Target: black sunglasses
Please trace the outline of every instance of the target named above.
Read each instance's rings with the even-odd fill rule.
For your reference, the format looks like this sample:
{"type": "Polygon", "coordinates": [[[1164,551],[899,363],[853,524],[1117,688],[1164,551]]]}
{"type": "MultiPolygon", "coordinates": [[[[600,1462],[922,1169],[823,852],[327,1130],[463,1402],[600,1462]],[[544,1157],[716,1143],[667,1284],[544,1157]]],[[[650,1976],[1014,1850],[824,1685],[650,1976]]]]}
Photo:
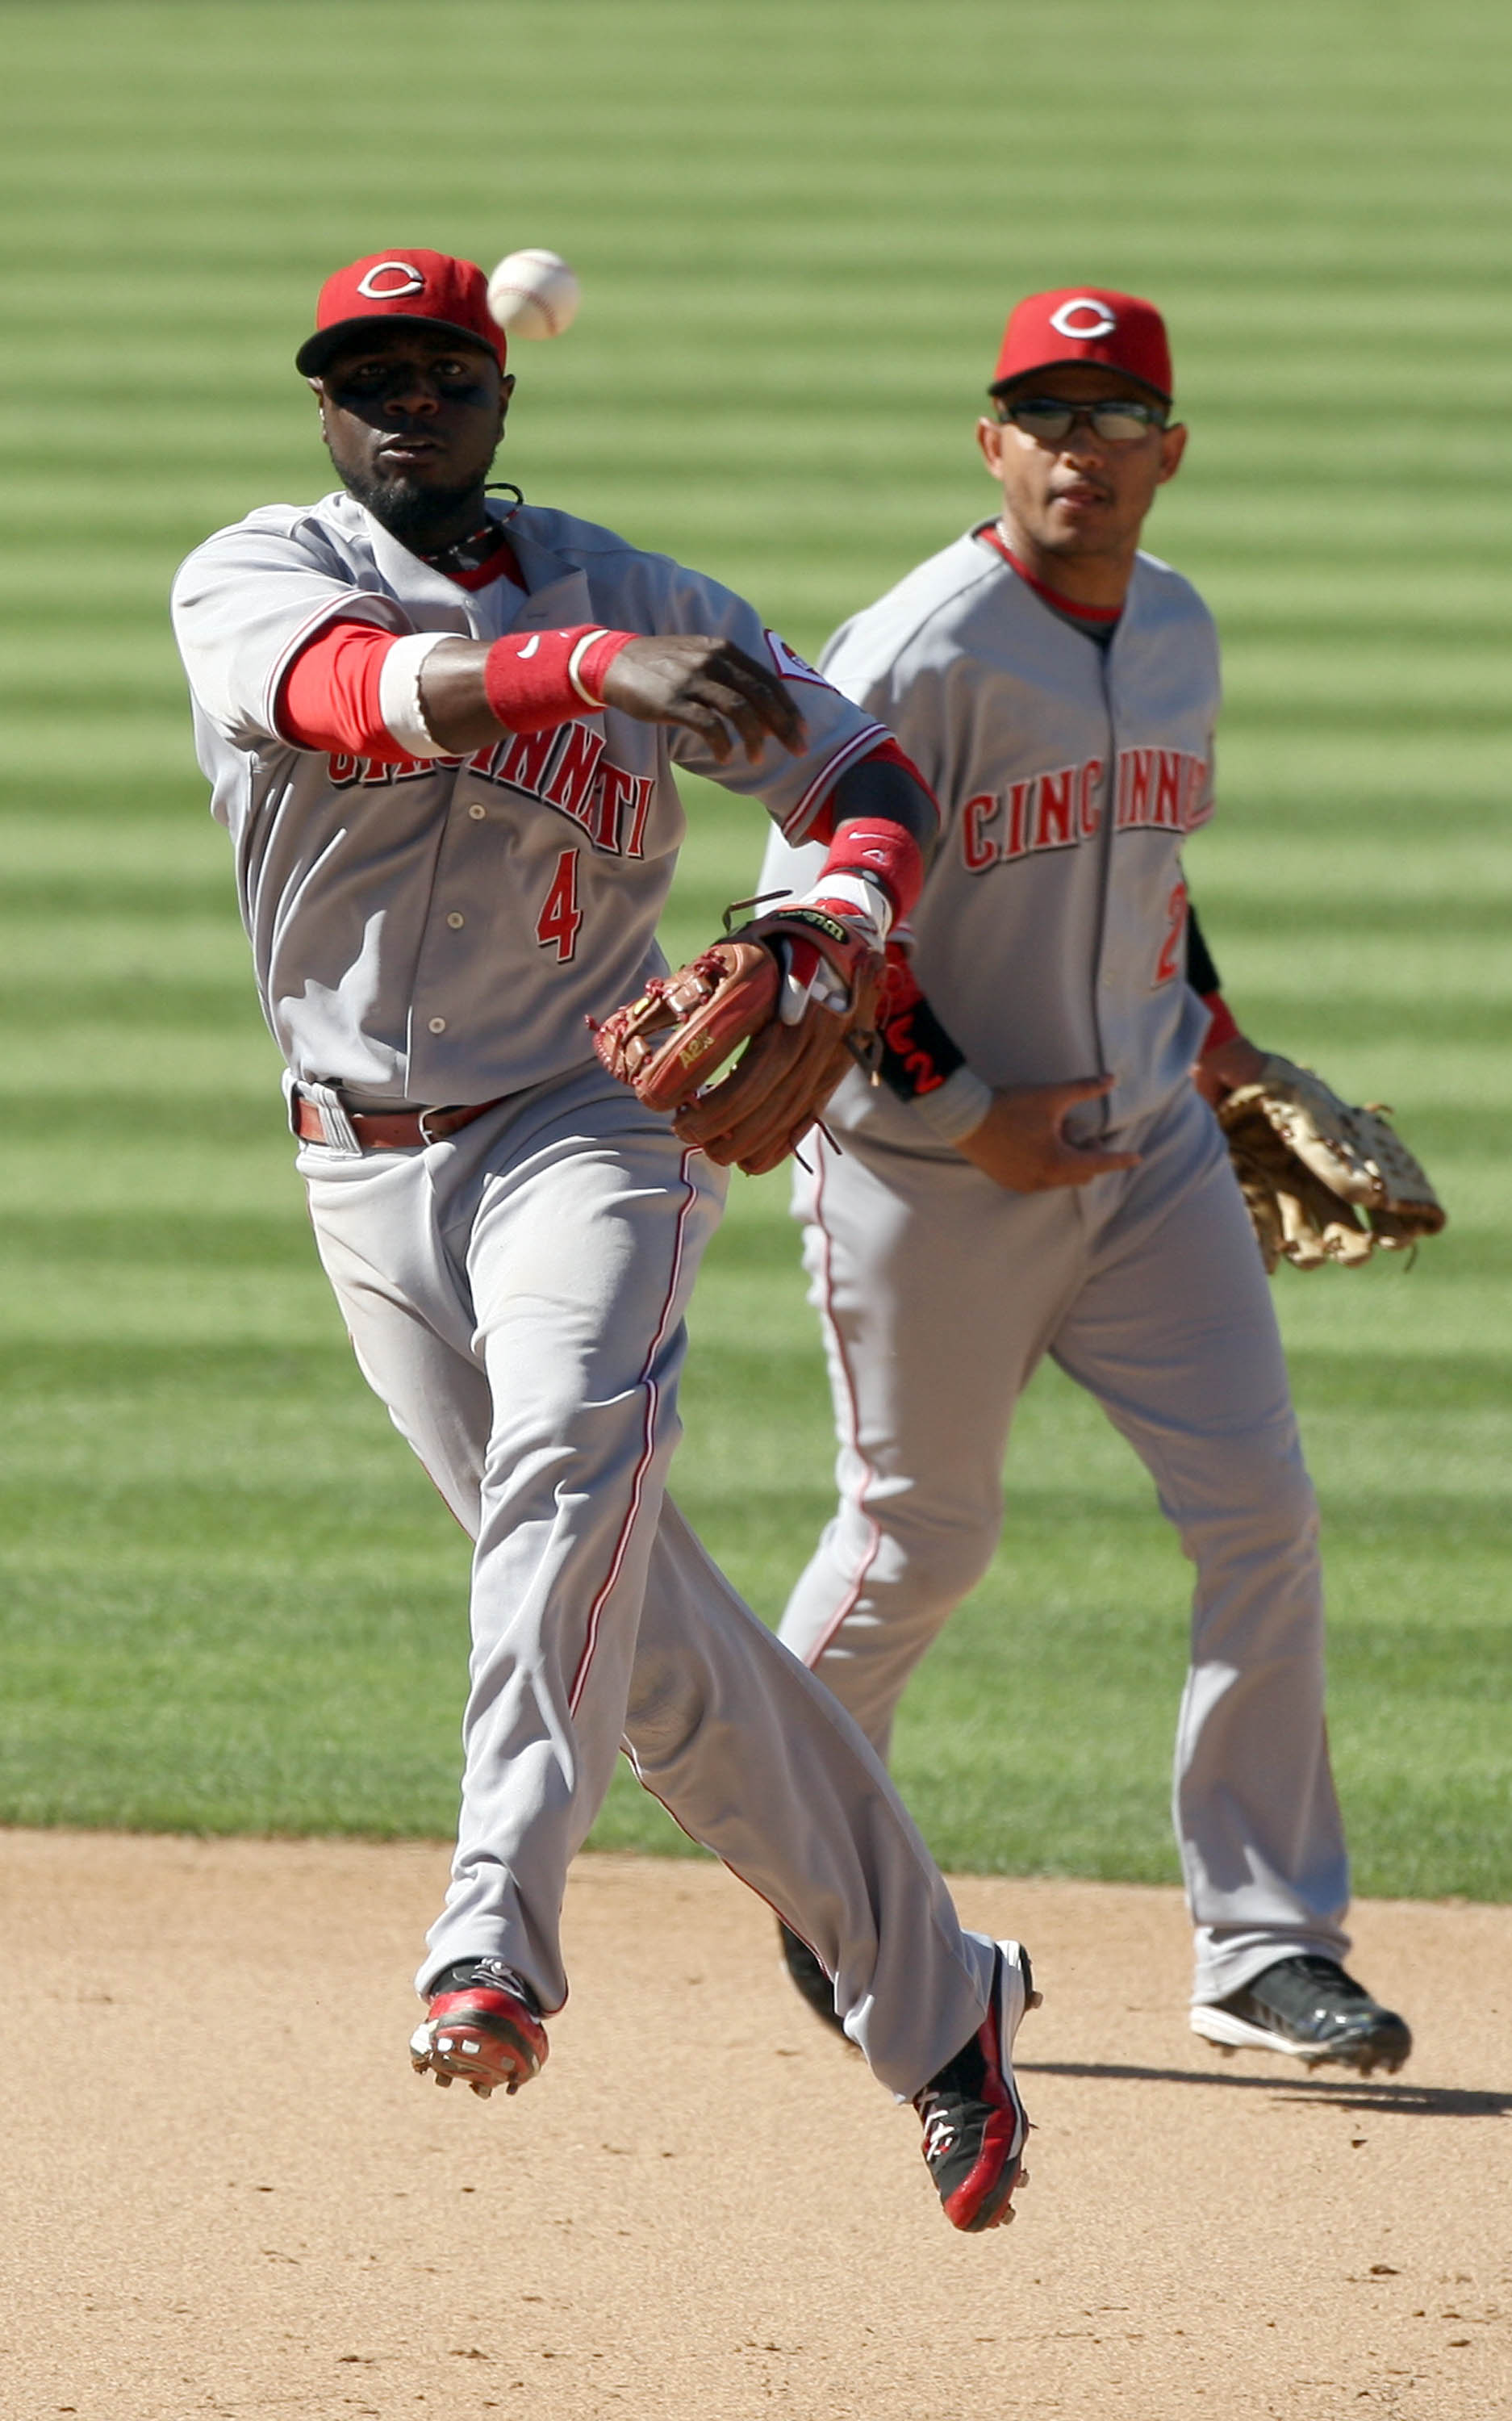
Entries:
{"type": "Polygon", "coordinates": [[[1086,424],[1099,441],[1113,444],[1132,443],[1145,436],[1149,430],[1166,427],[1165,406],[1120,398],[1076,405],[1051,397],[1031,397],[1015,399],[996,398],[996,415],[1001,424],[1010,423],[1037,441],[1054,445],[1064,440],[1077,425],[1086,424]]]}

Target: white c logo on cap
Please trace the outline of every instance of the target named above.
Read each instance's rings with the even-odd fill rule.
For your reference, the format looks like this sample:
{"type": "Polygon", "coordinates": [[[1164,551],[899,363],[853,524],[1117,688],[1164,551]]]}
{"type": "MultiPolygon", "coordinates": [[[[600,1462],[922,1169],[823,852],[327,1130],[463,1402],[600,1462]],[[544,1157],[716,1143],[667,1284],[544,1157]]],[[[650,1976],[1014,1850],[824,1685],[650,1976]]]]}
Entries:
{"type": "Polygon", "coordinates": [[[366,273],[358,284],[357,291],[366,299],[388,300],[420,292],[424,289],[425,278],[412,264],[396,259],[377,263],[366,273]],[[399,282],[380,285],[378,281],[390,275],[399,282]]]}
{"type": "Polygon", "coordinates": [[[1087,340],[1110,335],[1116,327],[1116,320],[1102,302],[1089,297],[1077,297],[1063,304],[1051,315],[1050,325],[1057,333],[1070,340],[1087,340]]]}

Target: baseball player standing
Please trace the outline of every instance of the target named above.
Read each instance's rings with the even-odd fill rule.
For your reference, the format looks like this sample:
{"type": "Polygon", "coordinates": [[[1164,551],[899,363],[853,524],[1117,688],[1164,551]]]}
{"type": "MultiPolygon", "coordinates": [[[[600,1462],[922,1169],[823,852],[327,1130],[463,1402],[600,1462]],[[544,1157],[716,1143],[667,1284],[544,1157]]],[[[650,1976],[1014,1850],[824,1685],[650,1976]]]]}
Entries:
{"type": "MultiPolygon", "coordinates": [[[[288,1060],[288,1101],[319,1248],[365,1374],[475,1543],[464,1781],[452,1882],[416,1981],[429,2009],[410,2048],[420,2071],[513,2093],[547,2057],[544,2021],[567,1996],[558,1925],[567,1869],[600,1807],[621,1745],[647,1789],[783,1914],[836,1976],[836,2007],[878,2077],[922,2116],[926,2161],[951,2222],[973,2232],[1007,2218],[1027,2125],[1011,2076],[1011,2040],[1034,1990],[1023,1952],[962,1930],[939,1875],[862,1733],[741,1604],[665,1496],[690,1286],[723,1202],[724,1171],[597,1064],[590,1029],[660,968],[653,937],[683,829],[674,761],[754,796],[797,837],[826,836],[818,921],[869,950],[915,898],[938,820],[932,801],[886,733],[772,639],[749,605],[710,581],[562,512],[485,498],[513,383],[476,266],[418,250],[358,260],[328,279],[297,365],[312,385],[340,490],[310,507],[269,506],[206,541],[179,570],[172,606],[215,814],[228,828],[264,1011],[288,1060]]],[[[790,1018],[832,1014],[799,984],[790,1018]]]]}
{"type": "MultiPolygon", "coordinates": [[[[1016,1401],[1044,1353],[1093,1394],[1145,1463],[1195,1571],[1191,1659],[1175,1748],[1174,1814],[1196,1937],[1192,2027],[1214,2042],[1395,2070],[1410,2053],[1409,2028],[1344,1973],[1348,1870],[1325,1737],[1322,1600],[1315,1499],[1302,1460],[1276,1325],[1256,1244],[1209,1103],[1264,1064],[1229,1015],[1188,907],[1181,846],[1210,815],[1220,659],[1211,617],[1188,582],[1138,546],[1145,515],[1183,458],[1164,324],[1147,301],[1089,288],[1030,296],[1012,312],[977,437],[1003,507],[844,626],[820,662],[838,688],[890,726],[937,793],[945,825],[914,919],[912,975],[896,966],[883,1087],[847,1078],[795,1183],[812,1289],[826,1337],[839,1438],[837,1509],[789,1601],[780,1636],[836,1692],[883,1756],[907,1676],[992,1556],[1002,1521],[1002,1468],[1016,1401]]],[[[760,890],[803,889],[814,851],[771,845],[760,890]]],[[[829,1976],[791,1934],[784,1938],[794,1978],[823,2014],[834,2010],[829,1976]]]]}

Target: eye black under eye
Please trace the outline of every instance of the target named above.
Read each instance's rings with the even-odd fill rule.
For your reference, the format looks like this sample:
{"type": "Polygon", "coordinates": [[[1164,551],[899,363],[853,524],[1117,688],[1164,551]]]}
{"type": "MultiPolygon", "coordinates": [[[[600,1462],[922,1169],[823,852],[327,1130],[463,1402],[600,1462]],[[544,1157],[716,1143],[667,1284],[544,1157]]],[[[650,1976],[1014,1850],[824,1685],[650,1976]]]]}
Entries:
{"type": "Polygon", "coordinates": [[[482,366],[464,357],[439,357],[422,366],[418,373],[412,367],[384,357],[353,363],[335,373],[331,383],[335,392],[358,398],[381,397],[405,384],[417,374],[432,381],[439,387],[459,398],[483,392],[482,366]]]}

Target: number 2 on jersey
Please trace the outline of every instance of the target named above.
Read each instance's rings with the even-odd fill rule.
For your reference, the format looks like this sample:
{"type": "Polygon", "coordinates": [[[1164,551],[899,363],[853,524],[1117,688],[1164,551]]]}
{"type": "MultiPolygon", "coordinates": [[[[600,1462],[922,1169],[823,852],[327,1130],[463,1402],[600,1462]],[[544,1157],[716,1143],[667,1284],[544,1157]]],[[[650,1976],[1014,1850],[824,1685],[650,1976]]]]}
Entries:
{"type": "Polygon", "coordinates": [[[1167,927],[1156,967],[1152,988],[1160,988],[1175,979],[1181,969],[1181,950],[1187,921],[1188,891],[1184,881],[1177,883],[1171,893],[1167,906],[1167,927]]]}
{"type": "Polygon", "coordinates": [[[570,961],[574,956],[576,938],[584,917],[578,904],[578,850],[569,848],[561,853],[536,927],[536,938],[542,948],[554,947],[558,963],[570,961]]]}

